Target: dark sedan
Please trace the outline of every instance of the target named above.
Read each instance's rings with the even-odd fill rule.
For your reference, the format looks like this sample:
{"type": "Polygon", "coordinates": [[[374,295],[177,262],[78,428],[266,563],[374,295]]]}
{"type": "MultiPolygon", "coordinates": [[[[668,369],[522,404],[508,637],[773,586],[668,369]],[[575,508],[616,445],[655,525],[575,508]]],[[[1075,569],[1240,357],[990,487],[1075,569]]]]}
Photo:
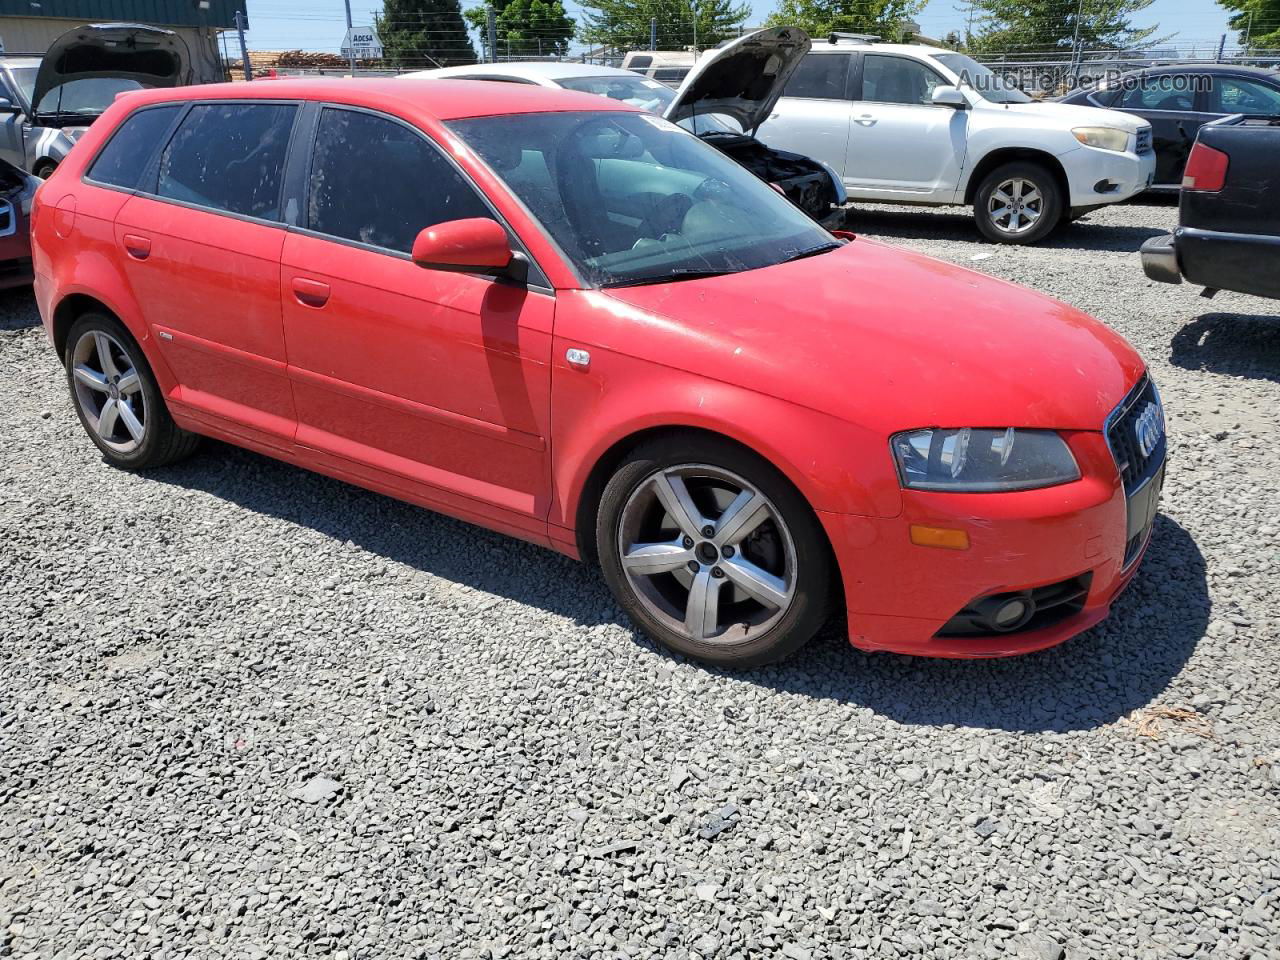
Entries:
{"type": "Polygon", "coordinates": [[[1202,125],[1231,114],[1280,117],[1280,72],[1252,67],[1210,64],[1185,64],[1150,68],[1128,74],[1094,88],[1083,88],[1063,98],[1061,102],[1114,109],[1133,114],[1151,123],[1157,162],[1153,189],[1175,190],[1180,188],[1188,154],[1202,125]]]}

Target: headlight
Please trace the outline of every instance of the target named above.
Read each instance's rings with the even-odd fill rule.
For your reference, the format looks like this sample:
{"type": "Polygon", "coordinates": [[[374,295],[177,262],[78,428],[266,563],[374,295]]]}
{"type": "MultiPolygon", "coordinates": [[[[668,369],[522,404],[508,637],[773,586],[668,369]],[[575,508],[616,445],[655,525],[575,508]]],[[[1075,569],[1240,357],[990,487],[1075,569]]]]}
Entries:
{"type": "Polygon", "coordinates": [[[895,434],[890,440],[902,485],[914,489],[959,492],[994,492],[1026,490],[1070,482],[1080,478],[1080,471],[1065,441],[1055,431],[1023,429],[931,428],[895,434]]]}
{"type": "Polygon", "coordinates": [[[1128,132],[1117,128],[1099,127],[1079,127],[1072,130],[1073,134],[1079,142],[1088,146],[1118,152],[1124,152],[1128,149],[1129,137],[1128,132]]]}

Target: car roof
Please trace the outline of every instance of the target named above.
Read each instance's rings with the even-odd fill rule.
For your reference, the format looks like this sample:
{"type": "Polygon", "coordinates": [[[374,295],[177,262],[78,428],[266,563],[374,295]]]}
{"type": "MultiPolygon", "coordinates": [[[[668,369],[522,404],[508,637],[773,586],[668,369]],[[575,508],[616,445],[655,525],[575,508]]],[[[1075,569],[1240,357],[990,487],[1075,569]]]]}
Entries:
{"type": "Polygon", "coordinates": [[[849,53],[853,52],[899,54],[914,56],[930,56],[938,54],[949,54],[957,51],[920,44],[894,44],[874,42],[844,41],[830,43],[828,39],[814,38],[812,42],[811,53],[849,53]]]}
{"type": "Polygon", "coordinates": [[[534,61],[516,61],[497,63],[484,63],[422,71],[403,75],[398,79],[421,78],[419,79],[473,76],[506,76],[537,81],[582,77],[619,76],[640,77],[635,71],[606,66],[577,63],[534,61]]]}
{"type": "Polygon", "coordinates": [[[481,80],[441,84],[432,80],[388,78],[285,78],[251,83],[227,83],[146,90],[120,95],[137,104],[219,99],[305,100],[330,102],[373,109],[399,108],[404,111],[423,113],[442,121],[473,117],[552,112],[616,110],[638,112],[636,108],[619,101],[591,94],[541,86],[497,84],[481,80]]]}

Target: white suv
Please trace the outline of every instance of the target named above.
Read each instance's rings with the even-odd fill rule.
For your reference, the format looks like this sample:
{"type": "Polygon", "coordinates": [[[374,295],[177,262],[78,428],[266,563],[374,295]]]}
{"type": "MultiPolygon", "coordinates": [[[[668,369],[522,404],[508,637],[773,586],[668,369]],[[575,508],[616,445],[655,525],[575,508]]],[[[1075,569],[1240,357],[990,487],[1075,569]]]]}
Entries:
{"type": "Polygon", "coordinates": [[[1150,185],[1155,166],[1150,123],[1117,111],[1034,101],[964,54],[920,45],[897,45],[835,38],[815,43],[791,77],[772,115],[757,129],[758,140],[826,162],[841,174],[850,198],[930,205],[972,204],[978,229],[993,242],[1036,243],[1060,224],[1104,204],[1126,200],[1150,185]]]}

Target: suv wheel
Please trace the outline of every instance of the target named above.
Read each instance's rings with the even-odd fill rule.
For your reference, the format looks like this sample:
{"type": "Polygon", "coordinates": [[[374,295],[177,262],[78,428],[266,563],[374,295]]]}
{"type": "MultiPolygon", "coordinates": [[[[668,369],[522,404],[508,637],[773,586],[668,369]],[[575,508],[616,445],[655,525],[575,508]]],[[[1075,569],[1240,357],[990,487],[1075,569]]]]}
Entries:
{"type": "Polygon", "coordinates": [[[974,214],[978,228],[985,237],[995,242],[1011,244],[1033,244],[1044,238],[1060,224],[1064,210],[1062,192],[1056,179],[1046,167],[1032,162],[1015,162],[998,167],[986,176],[979,185],[974,198],[974,214]]]}
{"type": "Polygon", "coordinates": [[[668,437],[638,447],[608,483],[602,496],[596,530],[597,548],[605,578],[622,607],[651,636],[674,651],[709,662],[738,667],[754,666],[783,658],[807,642],[827,619],[833,570],[830,551],[815,514],[794,487],[769,462],[724,440],[668,437]]]}
{"type": "Polygon", "coordinates": [[[126,469],[135,470],[164,465],[189,454],[199,441],[197,436],[179,428],[170,417],[158,385],[139,347],[118,319],[100,314],[85,314],[76,321],[69,333],[64,360],[68,381],[80,421],[92,440],[111,464],[126,469]]]}

